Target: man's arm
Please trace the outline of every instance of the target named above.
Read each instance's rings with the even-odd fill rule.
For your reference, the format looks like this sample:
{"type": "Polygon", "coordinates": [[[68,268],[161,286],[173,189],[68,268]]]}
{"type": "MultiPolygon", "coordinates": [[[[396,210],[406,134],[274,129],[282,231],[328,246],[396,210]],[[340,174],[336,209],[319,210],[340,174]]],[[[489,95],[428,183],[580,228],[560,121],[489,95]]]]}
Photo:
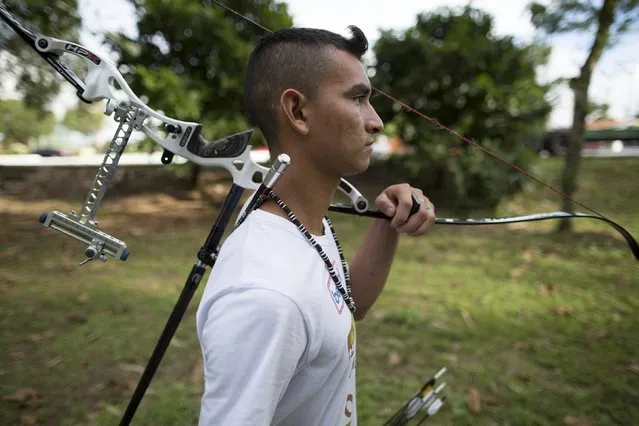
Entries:
{"type": "Polygon", "coordinates": [[[356,308],[355,319],[361,321],[377,299],[381,293],[387,280],[396,251],[400,233],[406,233],[410,236],[418,236],[423,234],[433,225],[435,218],[434,206],[424,195],[422,191],[407,184],[398,184],[386,188],[375,200],[376,207],[393,219],[374,219],[365,236],[359,249],[351,261],[350,269],[352,290],[356,308]],[[418,211],[409,217],[412,206],[412,196],[415,196],[421,205],[418,211]]]}
{"type": "Polygon", "coordinates": [[[372,306],[384,288],[398,244],[399,236],[396,230],[391,227],[389,221],[382,219],[375,219],[364,236],[362,243],[352,260],[350,265],[351,285],[356,308],[354,316],[356,320],[361,320],[372,306]]]}
{"type": "Polygon", "coordinates": [[[303,316],[295,303],[286,297],[272,290],[251,288],[224,294],[210,306],[207,319],[203,326],[200,342],[204,358],[205,388],[201,403],[199,426],[215,425],[266,426],[271,425],[278,404],[303,357],[308,340],[303,316]]]}

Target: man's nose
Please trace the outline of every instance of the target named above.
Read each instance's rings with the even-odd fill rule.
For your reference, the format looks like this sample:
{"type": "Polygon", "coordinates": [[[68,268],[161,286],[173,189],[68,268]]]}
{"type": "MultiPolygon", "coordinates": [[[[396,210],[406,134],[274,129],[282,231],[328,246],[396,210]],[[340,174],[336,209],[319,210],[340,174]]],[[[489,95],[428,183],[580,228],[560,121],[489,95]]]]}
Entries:
{"type": "Polygon", "coordinates": [[[384,123],[374,109],[371,106],[371,114],[370,118],[366,121],[366,129],[368,133],[377,134],[382,132],[384,128],[384,123]]]}

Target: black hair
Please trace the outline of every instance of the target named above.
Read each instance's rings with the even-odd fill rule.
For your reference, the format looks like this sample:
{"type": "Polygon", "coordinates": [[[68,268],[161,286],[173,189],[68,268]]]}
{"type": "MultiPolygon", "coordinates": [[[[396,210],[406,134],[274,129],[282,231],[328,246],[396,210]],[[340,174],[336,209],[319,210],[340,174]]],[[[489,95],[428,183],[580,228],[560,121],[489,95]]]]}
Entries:
{"type": "Polygon", "coordinates": [[[291,88],[298,90],[313,100],[317,82],[326,71],[329,64],[325,49],[331,47],[348,52],[361,61],[364,54],[368,49],[368,42],[363,32],[357,27],[352,25],[348,27],[351,33],[351,38],[346,38],[340,35],[326,30],[309,28],[290,28],[271,33],[261,38],[252,53],[248,62],[244,85],[244,100],[249,121],[260,128],[271,150],[276,146],[278,137],[277,118],[277,110],[281,93],[285,90],[291,88]]]}

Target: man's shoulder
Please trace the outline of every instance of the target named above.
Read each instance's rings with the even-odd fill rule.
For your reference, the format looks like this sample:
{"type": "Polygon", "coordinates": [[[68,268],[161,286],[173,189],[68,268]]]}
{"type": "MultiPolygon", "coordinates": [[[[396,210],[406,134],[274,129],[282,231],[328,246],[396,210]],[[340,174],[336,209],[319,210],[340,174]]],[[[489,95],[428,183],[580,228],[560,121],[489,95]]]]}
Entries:
{"type": "Polygon", "coordinates": [[[311,315],[317,298],[317,292],[310,290],[318,287],[310,285],[312,281],[318,279],[318,271],[326,275],[326,269],[316,251],[303,237],[294,225],[283,219],[267,213],[262,214],[257,210],[225,240],[208,279],[203,297],[203,303],[215,303],[224,293],[237,291],[248,292],[255,290],[255,300],[258,304],[262,290],[270,290],[295,302],[306,315],[311,315]]]}
{"type": "Polygon", "coordinates": [[[223,243],[221,253],[233,251],[233,255],[240,255],[245,257],[256,256],[260,258],[288,253],[301,247],[305,247],[308,243],[293,223],[282,217],[260,210],[254,210],[238,228],[233,231],[223,243]]]}
{"type": "Polygon", "coordinates": [[[284,293],[274,289],[263,286],[246,286],[244,287],[232,287],[220,292],[216,295],[216,299],[221,303],[233,307],[232,309],[237,313],[239,311],[257,317],[268,317],[297,314],[304,316],[302,310],[296,300],[284,293]]]}
{"type": "Polygon", "coordinates": [[[273,281],[274,274],[278,277],[280,281],[292,277],[300,278],[300,268],[304,268],[306,264],[317,260],[317,254],[308,242],[294,225],[286,219],[257,209],[249,215],[245,222],[232,232],[222,245],[216,264],[219,273],[235,275],[238,280],[254,281],[260,277],[264,277],[269,282],[273,281]]]}

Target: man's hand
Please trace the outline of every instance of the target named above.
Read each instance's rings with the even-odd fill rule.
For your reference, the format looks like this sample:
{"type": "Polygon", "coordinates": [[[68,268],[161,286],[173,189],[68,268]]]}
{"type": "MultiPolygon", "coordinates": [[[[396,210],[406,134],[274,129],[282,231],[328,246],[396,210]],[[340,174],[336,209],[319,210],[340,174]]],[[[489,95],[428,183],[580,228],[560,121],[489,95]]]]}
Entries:
{"type": "Polygon", "coordinates": [[[405,233],[411,236],[416,236],[423,235],[434,223],[436,217],[435,210],[433,205],[420,189],[414,188],[407,184],[396,184],[388,187],[376,198],[375,203],[376,207],[390,217],[392,217],[390,224],[391,227],[400,233],[405,233]],[[419,210],[409,217],[409,214],[413,204],[412,196],[414,196],[420,204],[419,210]]]}

